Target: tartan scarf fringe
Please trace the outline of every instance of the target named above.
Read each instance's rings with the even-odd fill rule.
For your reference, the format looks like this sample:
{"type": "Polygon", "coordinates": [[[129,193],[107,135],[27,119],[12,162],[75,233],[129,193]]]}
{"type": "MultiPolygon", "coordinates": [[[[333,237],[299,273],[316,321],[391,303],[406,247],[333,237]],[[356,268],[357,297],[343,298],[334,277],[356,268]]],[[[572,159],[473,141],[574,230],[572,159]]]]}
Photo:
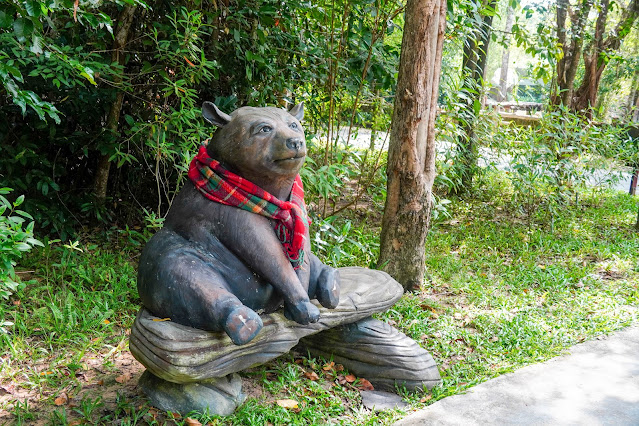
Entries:
{"type": "Polygon", "coordinates": [[[299,269],[303,264],[305,255],[304,246],[309,223],[305,205],[302,181],[298,174],[294,181],[290,201],[282,201],[253,183],[225,169],[220,163],[209,156],[206,150],[206,145],[202,145],[189,167],[188,176],[197,189],[208,199],[222,204],[239,208],[275,220],[274,231],[283,248],[288,259],[294,269],[299,269]]]}

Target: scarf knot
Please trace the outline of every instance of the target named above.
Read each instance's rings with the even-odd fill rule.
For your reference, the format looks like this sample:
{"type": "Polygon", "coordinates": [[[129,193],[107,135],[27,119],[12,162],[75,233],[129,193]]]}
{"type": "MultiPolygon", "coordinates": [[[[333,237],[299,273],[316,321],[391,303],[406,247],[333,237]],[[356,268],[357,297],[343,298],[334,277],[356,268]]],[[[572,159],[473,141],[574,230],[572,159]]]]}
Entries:
{"type": "Polygon", "coordinates": [[[291,192],[290,201],[282,201],[253,183],[225,169],[220,163],[209,156],[206,150],[206,145],[202,145],[189,167],[188,176],[198,190],[208,199],[222,204],[239,208],[275,220],[274,231],[283,248],[286,255],[294,269],[299,269],[304,262],[304,243],[310,222],[308,218],[304,201],[303,185],[299,174],[295,178],[291,192]]]}

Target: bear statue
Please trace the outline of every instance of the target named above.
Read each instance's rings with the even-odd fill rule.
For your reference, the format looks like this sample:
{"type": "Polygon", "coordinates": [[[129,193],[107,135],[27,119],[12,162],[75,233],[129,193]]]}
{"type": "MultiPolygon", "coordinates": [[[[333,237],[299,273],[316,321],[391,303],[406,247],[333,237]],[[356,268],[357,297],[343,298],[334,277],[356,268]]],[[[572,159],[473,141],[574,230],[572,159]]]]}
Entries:
{"type": "Polygon", "coordinates": [[[339,271],[321,263],[311,252],[307,216],[299,173],[307,153],[304,132],[300,122],[303,118],[303,104],[296,105],[289,111],[272,107],[241,107],[229,115],[210,102],[204,102],[202,110],[204,118],[218,128],[208,143],[202,146],[190,166],[189,179],[172,204],[161,230],[151,238],[142,252],[139,265],[138,288],[143,305],[152,314],[186,326],[209,331],[224,331],[236,345],[248,344],[264,326],[259,314],[274,312],[283,305],[286,317],[300,324],[314,323],[319,320],[320,310],[309,300],[315,298],[323,307],[333,309],[339,304],[339,271]]]}

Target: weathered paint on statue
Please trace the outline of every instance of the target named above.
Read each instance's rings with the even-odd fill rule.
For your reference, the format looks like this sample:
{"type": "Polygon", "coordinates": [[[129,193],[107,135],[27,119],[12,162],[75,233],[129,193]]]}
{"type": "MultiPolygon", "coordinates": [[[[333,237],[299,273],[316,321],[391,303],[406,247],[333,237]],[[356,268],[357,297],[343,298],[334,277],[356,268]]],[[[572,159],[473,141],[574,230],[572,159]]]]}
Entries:
{"type": "Polygon", "coordinates": [[[285,315],[299,323],[304,324],[319,321],[319,310],[309,300],[316,297],[323,307],[335,308],[339,300],[339,276],[336,270],[323,264],[311,252],[305,209],[302,201],[295,199],[303,194],[298,176],[306,155],[304,132],[300,122],[303,117],[303,104],[298,104],[289,111],[271,107],[263,108],[243,107],[228,115],[220,111],[213,103],[205,102],[202,109],[204,117],[218,128],[208,145],[202,149],[192,164],[189,174],[190,180],[179,193],[171,207],[163,228],[149,241],[141,255],[138,278],[138,290],[144,306],[153,314],[191,327],[212,331],[225,331],[236,345],[244,344],[252,340],[263,326],[258,313],[275,311],[284,303],[285,315]]]}

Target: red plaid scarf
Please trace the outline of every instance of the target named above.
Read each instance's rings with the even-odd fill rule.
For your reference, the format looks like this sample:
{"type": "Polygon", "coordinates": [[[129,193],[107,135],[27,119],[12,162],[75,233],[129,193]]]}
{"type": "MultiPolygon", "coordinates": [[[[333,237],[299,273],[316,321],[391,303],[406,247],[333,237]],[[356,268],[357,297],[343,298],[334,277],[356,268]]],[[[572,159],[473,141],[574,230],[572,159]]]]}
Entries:
{"type": "Polygon", "coordinates": [[[275,220],[274,230],[283,247],[286,254],[294,269],[298,269],[303,263],[304,257],[304,243],[309,223],[304,202],[304,195],[302,182],[299,174],[295,178],[291,194],[290,201],[282,201],[253,183],[227,170],[208,155],[205,145],[201,145],[198,153],[191,163],[189,169],[188,176],[198,190],[208,199],[226,205],[240,208],[275,220]]]}

